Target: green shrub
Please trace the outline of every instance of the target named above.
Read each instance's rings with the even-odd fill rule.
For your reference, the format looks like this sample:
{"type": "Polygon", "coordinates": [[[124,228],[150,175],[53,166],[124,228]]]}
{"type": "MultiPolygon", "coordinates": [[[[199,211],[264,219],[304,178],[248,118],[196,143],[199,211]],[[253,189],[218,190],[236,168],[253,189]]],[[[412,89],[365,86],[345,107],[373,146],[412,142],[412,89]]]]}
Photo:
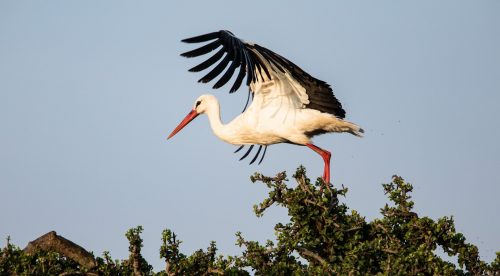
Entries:
{"type": "Polygon", "coordinates": [[[477,247],[466,242],[464,235],[455,231],[453,218],[445,217],[435,220],[412,212],[414,204],[410,197],[413,187],[398,176],[393,176],[391,183],[382,185],[391,202],[380,209],[382,217],[369,222],[355,210],[351,210],[339,200],[347,195],[347,188],[325,185],[320,178],[314,184],[308,179],[304,168],[300,167],[293,176],[298,184],[293,188],[286,184],[286,173],[280,173],[275,177],[267,177],[257,173],[250,178],[254,182],[263,182],[269,189],[268,197],[254,207],[255,214],[260,217],[271,205],[278,205],[287,209],[290,220],[287,224],[277,223],[275,227],[276,242],[268,241],[263,244],[256,241],[247,241],[240,232],[236,233],[236,243],[244,251],[238,256],[218,256],[216,243],[212,242],[206,250],[199,250],[188,256],[180,252],[181,242],[173,231],[167,229],[163,231],[160,255],[165,261],[165,268],[156,274],[140,253],[142,247],[141,226],[129,230],[126,235],[129,241],[130,256],[128,260],[112,260],[108,252],[104,252],[103,257],[96,257],[94,266],[86,267],[56,252],[38,251],[30,254],[11,244],[8,240],[0,255],[0,275],[55,275],[59,274],[126,275],[247,275],[251,272],[256,275],[323,275],[327,274],[354,275],[500,275],[500,251],[492,263],[488,264],[480,260],[477,247]],[[442,259],[435,251],[438,247],[450,256],[457,256],[458,265],[442,259]]]}

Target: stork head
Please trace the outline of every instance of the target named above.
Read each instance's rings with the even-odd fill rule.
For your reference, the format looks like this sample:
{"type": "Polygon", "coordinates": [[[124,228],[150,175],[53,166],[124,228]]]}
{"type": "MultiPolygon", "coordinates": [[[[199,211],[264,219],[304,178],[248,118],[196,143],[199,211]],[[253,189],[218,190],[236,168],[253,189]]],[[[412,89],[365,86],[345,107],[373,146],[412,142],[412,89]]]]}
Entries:
{"type": "Polygon", "coordinates": [[[217,102],[216,98],[212,95],[201,95],[195,102],[192,109],[187,115],[172,132],[168,137],[167,139],[169,139],[179,132],[181,130],[188,124],[197,117],[197,116],[206,112],[212,104],[217,102]]]}

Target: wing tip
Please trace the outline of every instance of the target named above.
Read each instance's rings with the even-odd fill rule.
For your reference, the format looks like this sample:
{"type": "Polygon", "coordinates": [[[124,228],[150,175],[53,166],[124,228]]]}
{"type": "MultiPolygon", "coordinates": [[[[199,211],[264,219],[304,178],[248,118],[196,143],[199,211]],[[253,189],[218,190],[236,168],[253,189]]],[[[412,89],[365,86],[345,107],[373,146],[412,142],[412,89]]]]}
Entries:
{"type": "Polygon", "coordinates": [[[181,42],[188,43],[197,43],[204,42],[215,39],[219,38],[221,31],[216,31],[218,32],[213,32],[205,34],[192,37],[183,39],[182,38],[181,42]]]}
{"type": "MultiPolygon", "coordinates": [[[[188,43],[192,43],[207,42],[207,44],[199,48],[179,54],[181,57],[190,58],[201,56],[219,48],[217,53],[207,60],[200,64],[187,70],[190,72],[199,72],[204,70],[215,64],[217,60],[221,62],[205,76],[198,80],[198,83],[208,83],[221,74],[229,63],[233,62],[221,78],[213,85],[212,89],[218,89],[224,86],[230,81],[238,67],[240,68],[236,79],[229,90],[229,93],[235,93],[245,82],[248,87],[256,78],[256,73],[246,68],[249,66],[262,66],[258,61],[254,61],[255,57],[246,52],[246,43],[237,37],[230,30],[221,30],[214,32],[200,35],[188,38],[182,39],[181,42],[188,43]],[[226,56],[222,59],[225,52],[226,56]],[[246,82],[244,80],[246,74],[246,82]]],[[[264,69],[268,75],[270,74],[264,69]]]]}

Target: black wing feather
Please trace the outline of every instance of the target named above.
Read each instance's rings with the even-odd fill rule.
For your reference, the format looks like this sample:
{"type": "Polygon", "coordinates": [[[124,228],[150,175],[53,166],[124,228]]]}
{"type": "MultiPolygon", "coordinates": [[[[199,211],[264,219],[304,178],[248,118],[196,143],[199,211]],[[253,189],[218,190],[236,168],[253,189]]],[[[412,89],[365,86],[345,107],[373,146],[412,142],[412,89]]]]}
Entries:
{"type": "Polygon", "coordinates": [[[240,161],[246,158],[252,150],[254,146],[255,145],[250,145],[250,146],[246,153],[239,159],[240,161]]]}
{"type": "Polygon", "coordinates": [[[246,60],[244,57],[241,61],[240,71],[239,72],[233,85],[230,90],[230,94],[234,92],[240,87],[243,80],[245,76],[246,60]]]}
{"type": "Polygon", "coordinates": [[[267,149],[267,145],[264,146],[264,151],[262,156],[259,162],[258,163],[259,166],[262,162],[265,156],[267,149]]]}
{"type": "Polygon", "coordinates": [[[292,62],[281,56],[259,45],[256,44],[252,46],[275,66],[280,70],[286,68],[287,71],[291,73],[292,77],[295,79],[305,88],[308,95],[309,102],[306,106],[306,108],[316,109],[322,112],[329,113],[336,116],[341,119],[345,118],[345,110],[343,109],[341,104],[335,96],[330,86],[325,82],[317,79],[313,77],[292,62]]]}
{"type": "Polygon", "coordinates": [[[215,39],[219,38],[220,34],[220,32],[213,32],[211,33],[210,33],[193,37],[181,40],[183,41],[181,42],[190,43],[197,43],[204,42],[215,39]]]}
{"type": "Polygon", "coordinates": [[[233,57],[233,62],[225,73],[217,82],[217,83],[212,87],[216,89],[221,87],[229,81],[233,75],[237,67],[239,67],[241,62],[241,52],[240,52],[235,49],[234,50],[231,56],[233,57]]]}
{"type": "Polygon", "coordinates": [[[188,70],[191,72],[199,72],[206,69],[216,63],[224,54],[224,49],[220,49],[218,52],[211,57],[205,61],[194,67],[188,70]]]}
{"type": "Polygon", "coordinates": [[[196,49],[186,52],[181,54],[181,56],[190,58],[191,57],[195,57],[209,53],[214,50],[220,47],[220,42],[219,44],[217,40],[206,45],[196,49]]]}
{"type": "MultiPolygon", "coordinates": [[[[258,158],[262,149],[263,147],[264,149],[263,153],[257,165],[260,165],[262,162],[266,154],[267,148],[269,146],[265,145],[257,145],[259,146],[258,150],[256,154],[249,164],[252,165],[258,158]]],[[[240,161],[244,159],[249,155],[252,150],[254,146],[255,145],[250,145],[249,149],[247,151],[240,159],[240,161]]],[[[241,145],[234,153],[236,153],[243,149],[245,145],[241,145]]]]}
{"type": "Polygon", "coordinates": [[[199,80],[199,82],[206,83],[212,80],[220,74],[226,67],[229,63],[230,62],[230,58],[229,55],[226,55],[226,56],[216,67],[212,69],[209,73],[199,80]]]}
{"type": "Polygon", "coordinates": [[[257,152],[253,159],[251,160],[250,165],[254,163],[258,157],[260,153],[263,146],[261,145],[260,144],[257,152]]]}
{"type": "Polygon", "coordinates": [[[235,153],[239,152],[243,147],[244,149],[244,145],[242,145],[233,153],[235,153]]]}
{"type": "Polygon", "coordinates": [[[231,64],[227,70],[212,88],[219,88],[227,83],[232,77],[239,66],[240,69],[235,81],[231,88],[230,93],[238,90],[241,85],[246,74],[247,80],[246,84],[248,85],[256,79],[256,74],[255,69],[263,67],[257,59],[257,55],[250,50],[249,45],[236,37],[229,31],[222,30],[220,31],[193,37],[182,40],[183,42],[190,43],[210,42],[199,48],[180,54],[185,57],[197,57],[208,53],[222,46],[221,50],[204,62],[190,69],[190,71],[197,72],[204,70],[216,63],[219,60],[223,59],[214,69],[200,80],[200,82],[209,82],[223,72],[227,65],[231,62],[231,64]],[[223,53],[227,55],[222,59],[223,53]]]}
{"type": "Polygon", "coordinates": [[[251,90],[249,89],[246,102],[243,110],[242,113],[245,111],[249,103],[251,92],[251,90]]]}

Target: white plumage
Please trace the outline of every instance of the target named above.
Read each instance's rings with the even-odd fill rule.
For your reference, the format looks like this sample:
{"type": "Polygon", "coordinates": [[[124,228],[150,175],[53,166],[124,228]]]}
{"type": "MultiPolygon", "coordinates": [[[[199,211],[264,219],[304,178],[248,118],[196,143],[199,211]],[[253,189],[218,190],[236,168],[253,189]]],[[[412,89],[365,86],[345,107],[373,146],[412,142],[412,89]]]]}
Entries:
{"type": "Polygon", "coordinates": [[[183,54],[183,56],[190,57],[206,54],[222,46],[218,52],[206,61],[194,67],[189,71],[201,71],[221,60],[200,82],[207,82],[213,79],[229,67],[213,88],[219,88],[230,80],[237,68],[241,69],[230,92],[236,91],[246,75],[248,85],[253,96],[252,102],[244,112],[225,125],[220,120],[220,107],[215,95],[202,95],[196,101],[191,111],[169,136],[171,138],[192,120],[200,114],[206,114],[215,135],[223,141],[236,145],[252,145],[243,158],[247,156],[254,145],[260,145],[259,149],[251,164],[256,160],[263,146],[279,143],[289,143],[307,146],[322,156],[325,164],[323,178],[326,183],[330,183],[330,153],[312,144],[311,139],[314,135],[332,132],[348,132],[357,136],[362,136],[363,130],[358,126],[343,119],[345,112],[328,84],[312,77],[293,63],[273,52],[256,44],[244,42],[227,31],[220,31],[183,40],[184,42],[195,43],[216,40],[202,47],[183,54]]]}

